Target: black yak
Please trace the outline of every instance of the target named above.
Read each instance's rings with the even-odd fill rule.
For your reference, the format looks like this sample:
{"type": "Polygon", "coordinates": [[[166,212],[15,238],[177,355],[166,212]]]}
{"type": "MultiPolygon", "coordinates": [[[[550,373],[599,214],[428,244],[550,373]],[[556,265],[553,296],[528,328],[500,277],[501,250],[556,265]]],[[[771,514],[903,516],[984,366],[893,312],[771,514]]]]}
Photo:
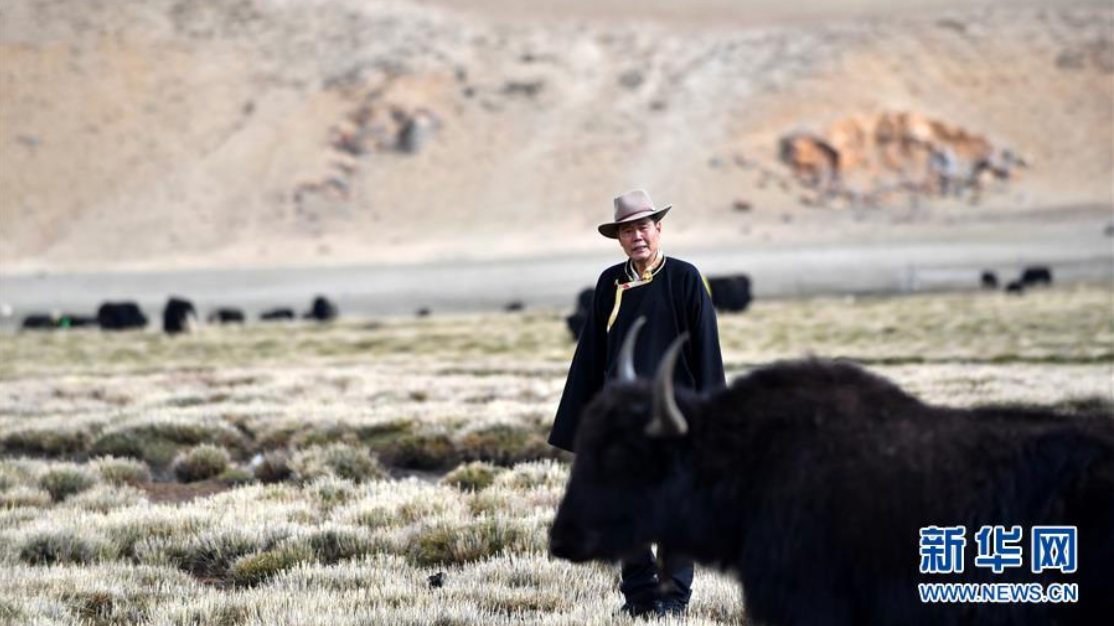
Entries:
{"type": "Polygon", "coordinates": [[[982,288],[992,290],[996,290],[999,286],[999,281],[996,273],[990,270],[985,270],[981,273],[980,280],[982,288]]]}
{"type": "Polygon", "coordinates": [[[220,307],[210,312],[206,320],[212,324],[243,324],[246,320],[245,314],[241,309],[229,307],[220,307]]]}
{"type": "Polygon", "coordinates": [[[52,330],[94,326],[98,325],[98,321],[95,317],[65,313],[53,313],[49,314],[32,314],[24,318],[21,325],[22,330],[52,330]]]}
{"type": "Polygon", "coordinates": [[[56,315],[50,314],[31,314],[23,318],[21,325],[21,330],[52,330],[59,327],[59,319],[56,315]]]}
{"type": "Polygon", "coordinates": [[[313,319],[322,322],[329,322],[335,319],[339,315],[339,310],[336,304],[327,298],[319,295],[315,297],[310,310],[303,315],[304,319],[313,319]]]}
{"type": "Polygon", "coordinates": [[[752,301],[751,284],[750,278],[744,274],[708,278],[708,282],[713,304],[717,310],[736,312],[746,311],[752,301]]]}
{"type": "Polygon", "coordinates": [[[293,321],[296,317],[294,310],[290,308],[275,308],[263,312],[260,316],[260,321],[293,321]]]}
{"type": "Polygon", "coordinates": [[[59,326],[63,328],[73,328],[97,326],[99,325],[98,317],[78,314],[63,313],[59,320],[59,326]]]}
{"type": "Polygon", "coordinates": [[[1031,266],[1023,269],[1019,279],[1022,285],[1026,287],[1042,285],[1047,286],[1051,285],[1053,281],[1051,269],[1046,266],[1031,266]]]}
{"type": "Polygon", "coordinates": [[[578,293],[574,312],[566,318],[566,325],[573,339],[575,340],[579,339],[580,331],[587,320],[589,316],[594,298],[594,288],[585,288],[578,293]]]}
{"type": "Polygon", "coordinates": [[[686,557],[733,572],[741,582],[748,623],[779,625],[822,625],[1099,624],[1114,616],[1114,417],[1105,405],[1084,415],[1005,405],[963,409],[927,405],[886,380],[848,362],[815,359],[771,364],[735,380],[729,388],[703,396],[673,386],[673,372],[684,335],[668,349],[653,382],[636,379],[631,361],[635,331],[625,340],[619,375],[589,404],[578,431],[571,477],[550,534],[552,555],[574,561],[612,560],[655,541],[686,557]],[[1078,571],[1030,573],[1029,564],[997,574],[972,564],[981,525],[1023,526],[1026,556],[1033,526],[1075,526],[1078,530],[1078,571]],[[917,583],[1078,583],[1078,603],[1050,604],[921,603],[917,583]],[[935,526],[966,527],[965,569],[961,573],[921,574],[920,529],[935,526]]]}
{"type": "Polygon", "coordinates": [[[125,301],[123,302],[107,302],[102,304],[97,311],[97,320],[102,330],[117,330],[140,329],[145,328],[148,322],[148,318],[135,302],[125,301]]]}
{"type": "Polygon", "coordinates": [[[163,312],[163,331],[168,334],[175,334],[193,331],[197,325],[197,314],[193,303],[185,299],[172,296],[168,300],[163,312]]]}

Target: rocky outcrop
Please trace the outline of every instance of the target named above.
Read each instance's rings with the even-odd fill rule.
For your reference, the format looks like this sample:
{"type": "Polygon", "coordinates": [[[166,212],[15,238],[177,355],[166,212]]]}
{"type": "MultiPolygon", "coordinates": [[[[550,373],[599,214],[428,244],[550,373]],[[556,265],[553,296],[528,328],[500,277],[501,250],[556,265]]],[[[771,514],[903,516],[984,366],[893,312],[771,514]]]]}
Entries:
{"type": "Polygon", "coordinates": [[[995,146],[985,137],[957,126],[913,112],[888,112],[878,115],[862,115],[839,120],[822,133],[797,132],[781,137],[778,154],[798,183],[819,192],[818,200],[842,198],[865,204],[889,203],[897,196],[958,197],[968,195],[977,201],[978,195],[994,181],[1008,180],[1028,164],[1010,149],[995,146]]]}

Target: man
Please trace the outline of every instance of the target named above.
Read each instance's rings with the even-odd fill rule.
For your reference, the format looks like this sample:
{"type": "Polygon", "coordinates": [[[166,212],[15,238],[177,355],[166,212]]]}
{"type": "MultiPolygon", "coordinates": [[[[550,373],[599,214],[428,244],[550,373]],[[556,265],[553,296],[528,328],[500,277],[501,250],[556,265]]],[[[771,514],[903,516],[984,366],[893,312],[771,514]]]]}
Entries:
{"type": "MultiPolygon", "coordinates": [[[[646,317],[635,348],[634,362],[639,375],[652,377],[666,349],[675,338],[686,331],[690,334],[675,368],[674,383],[705,392],[726,386],[715,313],[706,283],[694,265],[673,257],[666,257],[660,247],[662,219],[673,205],[656,208],[645,190],[631,190],[614,199],[614,220],[597,227],[602,236],[618,240],[628,260],[605,269],[596,283],[591,309],[582,328],[548,443],[571,452],[581,411],[613,374],[624,337],[636,319],[646,317]]],[[[643,552],[622,560],[620,588],[627,600],[621,610],[632,615],[683,614],[690,598],[693,567],[691,562],[666,557],[660,545],[657,563],[649,545],[643,552]]]]}

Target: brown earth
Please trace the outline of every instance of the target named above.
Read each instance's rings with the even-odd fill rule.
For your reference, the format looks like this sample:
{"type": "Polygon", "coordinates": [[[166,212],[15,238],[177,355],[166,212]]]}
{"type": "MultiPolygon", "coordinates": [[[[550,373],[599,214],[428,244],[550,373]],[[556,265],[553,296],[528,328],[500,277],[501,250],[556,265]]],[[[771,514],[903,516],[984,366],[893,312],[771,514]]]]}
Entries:
{"type": "Polygon", "coordinates": [[[137,486],[143,492],[151,503],[182,503],[209,496],[231,489],[231,484],[222,481],[210,480],[192,483],[160,482],[148,482],[137,486]]]}
{"type": "MultiPolygon", "coordinates": [[[[768,12],[747,14],[715,0],[694,4],[694,19],[679,21],[668,3],[603,2],[590,11],[569,0],[541,4],[537,15],[503,15],[496,0],[475,3],[249,0],[208,4],[170,0],[130,3],[77,0],[16,0],[0,10],[0,272],[292,266],[498,258],[602,250],[593,226],[607,215],[612,195],[642,185],[661,203],[672,203],[670,247],[747,244],[759,232],[780,241],[840,235],[806,226],[816,198],[779,159],[779,141],[788,136],[828,137],[833,130],[872,128],[893,111],[964,133],[971,145],[1022,156],[1028,166],[1021,176],[988,180],[976,198],[925,194],[929,222],[985,212],[989,219],[1036,207],[1111,204],[1114,9],[1105,3],[989,1],[975,6],[922,0],[900,15],[878,3],[820,2],[813,14],[782,15],[772,2],[754,4],[768,12]]],[[[912,202],[905,193],[875,199],[881,209],[912,202]]],[[[913,150],[901,158],[917,163],[931,152],[913,150]]]]}

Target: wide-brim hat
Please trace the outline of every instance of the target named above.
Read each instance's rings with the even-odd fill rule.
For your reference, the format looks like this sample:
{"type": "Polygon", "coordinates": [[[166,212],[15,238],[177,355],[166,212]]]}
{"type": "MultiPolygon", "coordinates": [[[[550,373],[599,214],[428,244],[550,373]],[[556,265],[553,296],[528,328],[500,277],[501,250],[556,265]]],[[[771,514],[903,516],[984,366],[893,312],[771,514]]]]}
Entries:
{"type": "Polygon", "coordinates": [[[614,221],[599,225],[598,230],[602,236],[614,239],[618,239],[618,230],[621,224],[648,217],[655,222],[659,221],[671,208],[672,204],[659,208],[655,207],[648,193],[641,189],[635,189],[624,193],[614,199],[614,221]]]}

